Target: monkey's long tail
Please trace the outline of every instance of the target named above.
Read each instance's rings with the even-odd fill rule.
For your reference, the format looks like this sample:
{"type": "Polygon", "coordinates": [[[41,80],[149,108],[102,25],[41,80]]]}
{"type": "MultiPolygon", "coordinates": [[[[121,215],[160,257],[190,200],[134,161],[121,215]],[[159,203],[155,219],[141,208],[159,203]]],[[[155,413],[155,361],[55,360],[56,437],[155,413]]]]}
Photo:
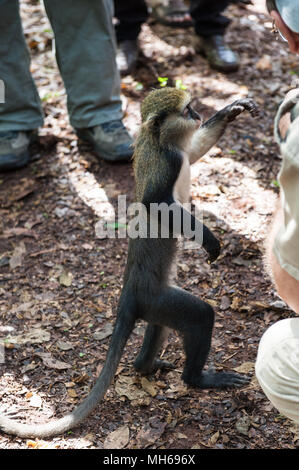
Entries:
{"type": "Polygon", "coordinates": [[[122,316],[119,316],[115,326],[104,366],[93,388],[83,402],[71,413],[59,419],[40,425],[28,425],[15,421],[4,416],[0,416],[0,430],[8,434],[12,434],[24,438],[44,438],[56,435],[75,427],[87,417],[97,405],[104,396],[114,377],[124,349],[128,339],[135,325],[135,320],[126,318],[126,321],[119,319],[122,316]]]}

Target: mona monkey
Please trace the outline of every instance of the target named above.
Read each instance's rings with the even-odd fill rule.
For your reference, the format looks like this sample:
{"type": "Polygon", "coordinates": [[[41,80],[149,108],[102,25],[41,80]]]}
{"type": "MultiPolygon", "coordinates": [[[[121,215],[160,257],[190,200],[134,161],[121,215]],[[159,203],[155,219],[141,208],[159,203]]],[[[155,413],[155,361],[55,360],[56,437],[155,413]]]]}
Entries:
{"type": "MultiPolygon", "coordinates": [[[[0,430],[21,437],[44,438],[64,432],[76,426],[86,418],[104,396],[114,377],[128,339],[135,325],[137,319],[145,320],[148,324],[141,350],[134,364],[137,371],[143,374],[153,373],[157,368],[169,365],[157,357],[163,342],[170,328],[178,331],[183,337],[186,359],[182,377],[186,384],[203,389],[212,388],[239,387],[249,382],[249,377],[235,373],[208,371],[203,371],[210,349],[214,317],[213,307],[181,288],[171,285],[170,274],[177,248],[177,238],[183,233],[169,221],[172,234],[167,238],[130,238],[122,291],[120,297],[117,310],[117,317],[108,352],[103,368],[93,388],[83,402],[71,413],[61,418],[48,423],[35,425],[20,423],[0,415],[0,430]]],[[[174,88],[164,88],[152,91],[145,99],[141,109],[142,121],[141,130],[136,142],[134,154],[134,170],[136,186],[136,202],[141,202],[149,213],[150,203],[163,203],[177,205],[187,219],[192,229],[196,228],[202,231],[203,240],[202,245],[207,252],[212,263],[220,254],[220,244],[208,228],[195,219],[194,215],[185,210],[181,204],[189,201],[190,179],[190,165],[205,154],[217,142],[228,124],[246,109],[253,115],[257,113],[254,103],[248,99],[238,100],[218,112],[200,127],[200,115],[190,106],[191,96],[184,91],[174,88]]]]}

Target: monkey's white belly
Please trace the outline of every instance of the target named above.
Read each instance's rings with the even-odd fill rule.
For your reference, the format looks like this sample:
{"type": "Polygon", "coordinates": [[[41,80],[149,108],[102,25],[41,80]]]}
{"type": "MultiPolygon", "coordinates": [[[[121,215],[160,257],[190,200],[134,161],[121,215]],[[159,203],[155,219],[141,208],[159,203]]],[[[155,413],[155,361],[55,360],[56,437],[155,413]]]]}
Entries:
{"type": "Polygon", "coordinates": [[[190,166],[189,159],[187,153],[183,152],[183,163],[177,180],[174,186],[173,195],[175,200],[181,204],[189,202],[190,186],[190,166]]]}

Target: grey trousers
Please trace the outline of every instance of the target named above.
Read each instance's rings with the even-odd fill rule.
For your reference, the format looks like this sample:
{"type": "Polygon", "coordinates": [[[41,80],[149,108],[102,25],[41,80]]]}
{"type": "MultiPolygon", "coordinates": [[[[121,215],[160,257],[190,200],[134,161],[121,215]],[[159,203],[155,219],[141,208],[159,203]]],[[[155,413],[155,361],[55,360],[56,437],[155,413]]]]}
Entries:
{"type": "MultiPolygon", "coordinates": [[[[122,118],[120,94],[120,80],[115,60],[116,48],[115,34],[112,22],[113,10],[113,0],[44,0],[45,8],[55,36],[56,52],[57,63],[66,88],[68,111],[71,125],[76,128],[85,128],[122,118]]],[[[30,58],[23,33],[19,11],[19,0],[0,0],[0,79],[4,81],[5,91],[5,103],[0,105],[0,131],[35,129],[43,125],[43,116],[39,96],[29,69],[30,63],[30,58]]]]}

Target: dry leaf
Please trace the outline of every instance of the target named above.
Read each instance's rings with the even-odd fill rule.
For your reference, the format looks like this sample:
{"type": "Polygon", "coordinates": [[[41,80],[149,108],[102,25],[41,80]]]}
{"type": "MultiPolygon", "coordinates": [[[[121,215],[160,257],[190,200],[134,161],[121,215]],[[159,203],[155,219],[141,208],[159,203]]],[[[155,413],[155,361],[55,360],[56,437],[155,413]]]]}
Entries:
{"type": "Polygon", "coordinates": [[[163,434],[167,424],[167,422],[162,422],[158,417],[150,418],[149,422],[144,425],[137,434],[136,439],[140,447],[141,448],[145,448],[151,445],[157,441],[161,436],[163,434]]]}
{"type": "Polygon", "coordinates": [[[58,339],[57,344],[56,342],[58,348],[65,351],[72,349],[74,346],[73,347],[72,343],[66,342],[59,340],[58,339]]]}
{"type": "Polygon", "coordinates": [[[105,339],[105,338],[110,336],[112,334],[113,330],[113,326],[111,323],[107,323],[105,326],[100,329],[96,330],[93,334],[94,339],[99,340],[105,339]]]}
{"type": "Polygon", "coordinates": [[[235,425],[235,427],[239,433],[240,433],[247,436],[250,424],[250,419],[249,417],[245,415],[238,419],[235,425]]]}
{"type": "Polygon", "coordinates": [[[121,426],[121,427],[110,433],[106,438],[104,442],[104,449],[122,449],[128,444],[129,440],[129,428],[126,426],[121,426]]]}
{"type": "Polygon", "coordinates": [[[243,364],[233,369],[237,372],[241,373],[245,373],[253,372],[255,369],[255,363],[253,362],[244,362],[243,364]]]}
{"type": "Polygon", "coordinates": [[[210,445],[214,445],[217,441],[220,435],[220,432],[218,431],[214,434],[213,434],[209,440],[209,443],[210,445]]]}
{"type": "Polygon", "coordinates": [[[263,55],[256,64],[256,68],[259,70],[270,70],[272,69],[272,65],[271,58],[267,55],[263,55]]]}
{"type": "Polygon", "coordinates": [[[22,265],[24,256],[26,252],[26,248],[24,242],[21,242],[20,245],[16,246],[13,252],[12,256],[9,261],[9,264],[11,269],[15,269],[17,267],[22,265]]]}
{"type": "Polygon", "coordinates": [[[27,447],[32,448],[37,448],[38,446],[38,442],[30,440],[29,439],[26,443],[27,447]]]}
{"type": "Polygon", "coordinates": [[[13,336],[8,336],[4,339],[0,339],[0,343],[4,341],[4,345],[9,344],[23,344],[27,343],[36,344],[46,342],[50,340],[50,333],[47,331],[42,329],[36,328],[34,328],[30,331],[19,335],[13,336]]]}
{"type": "Polygon", "coordinates": [[[5,230],[0,236],[0,238],[8,238],[16,236],[24,236],[31,237],[36,239],[38,238],[36,233],[33,231],[27,228],[26,228],[16,227],[18,228],[14,228],[7,230],[5,230]]]}
{"type": "Polygon", "coordinates": [[[63,271],[61,275],[59,277],[59,283],[64,286],[69,287],[70,287],[72,283],[73,277],[72,273],[65,271],[63,271]]]}
{"type": "Polygon", "coordinates": [[[157,394],[157,390],[155,386],[145,377],[142,377],[141,382],[142,387],[147,393],[153,397],[155,397],[157,394]]]}
{"type": "Polygon", "coordinates": [[[56,360],[56,359],[52,357],[50,353],[36,353],[37,356],[41,358],[43,362],[46,367],[61,370],[67,369],[73,366],[70,365],[62,361],[56,360]]]}
{"type": "Polygon", "coordinates": [[[120,396],[126,396],[130,401],[135,400],[143,399],[147,396],[146,392],[143,390],[138,389],[135,384],[135,379],[127,376],[121,375],[119,375],[118,378],[117,382],[115,384],[115,389],[116,393],[120,396]]]}
{"type": "Polygon", "coordinates": [[[220,308],[222,310],[227,310],[230,306],[231,302],[229,297],[225,296],[224,295],[221,299],[220,308]]]}
{"type": "Polygon", "coordinates": [[[29,405],[36,408],[41,408],[42,404],[42,400],[41,397],[36,394],[33,393],[31,397],[30,398],[29,405]]]}
{"type": "Polygon", "coordinates": [[[230,306],[232,310],[238,310],[239,307],[241,303],[241,299],[238,297],[234,297],[230,306]]]}

